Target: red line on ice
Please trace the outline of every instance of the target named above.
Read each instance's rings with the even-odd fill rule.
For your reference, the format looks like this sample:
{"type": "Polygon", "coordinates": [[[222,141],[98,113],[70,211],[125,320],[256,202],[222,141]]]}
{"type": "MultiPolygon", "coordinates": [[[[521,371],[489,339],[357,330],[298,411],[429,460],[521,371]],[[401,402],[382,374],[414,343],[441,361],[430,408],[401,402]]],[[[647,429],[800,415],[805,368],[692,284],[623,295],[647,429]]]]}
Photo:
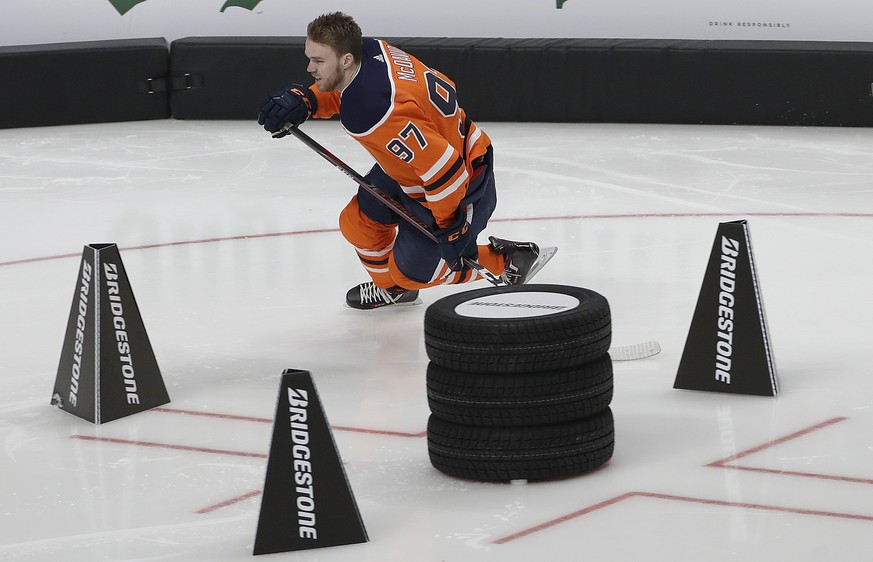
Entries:
{"type": "Polygon", "coordinates": [[[846,420],[846,417],[836,417],[814,425],[783,437],[743,451],[722,459],[713,462],[705,466],[718,467],[724,466],[728,463],[761,451],[772,448],[778,445],[804,436],[816,431],[846,420]]]}
{"type": "Polygon", "coordinates": [[[237,456],[255,458],[267,458],[267,454],[235,451],[207,448],[184,445],[161,443],[113,438],[82,435],[74,435],[70,438],[88,441],[104,442],[109,443],[131,445],[146,447],[170,449],[184,451],[237,456]]]}
{"type": "MultiPolygon", "coordinates": [[[[735,213],[715,212],[705,213],[658,213],[573,215],[542,217],[530,217],[495,219],[490,222],[518,222],[568,220],[581,220],[671,218],[738,217],[782,217],[813,218],[824,217],[847,218],[873,218],[873,213],[829,212],[761,212],[735,213]]],[[[239,240],[255,239],[338,232],[336,228],[330,229],[318,229],[209,238],[203,239],[150,244],[118,248],[123,252],[138,250],[239,240]]],[[[81,257],[81,252],[21,259],[0,263],[0,267],[26,264],[70,258],[81,257]]]]}
{"type": "Polygon", "coordinates": [[[834,425],[847,420],[847,417],[835,417],[783,437],[746,450],[722,459],[713,462],[706,465],[708,467],[722,468],[778,475],[802,477],[865,484],[873,484],[873,479],[856,477],[794,471],[730,464],[737,460],[761,451],[772,448],[784,443],[807,435],[811,433],[834,425]]]}
{"type": "MultiPolygon", "coordinates": [[[[262,423],[273,423],[272,419],[208,412],[159,407],[153,409],[153,411],[197,416],[209,417],[221,419],[262,423]]],[[[346,426],[330,426],[334,430],[379,435],[420,438],[426,436],[426,432],[413,433],[352,427],[346,426]]]]}
{"type": "Polygon", "coordinates": [[[524,537],[593,512],[616,504],[630,498],[639,497],[698,504],[788,513],[834,518],[847,519],[873,522],[873,516],[780,506],[690,497],[637,491],[627,493],[548,521],[535,526],[495,540],[492,544],[504,544],[524,537]]]}
{"type": "Polygon", "coordinates": [[[252,498],[262,494],[263,492],[259,490],[255,490],[247,493],[204,508],[199,509],[194,513],[201,514],[206,514],[252,498]]]}

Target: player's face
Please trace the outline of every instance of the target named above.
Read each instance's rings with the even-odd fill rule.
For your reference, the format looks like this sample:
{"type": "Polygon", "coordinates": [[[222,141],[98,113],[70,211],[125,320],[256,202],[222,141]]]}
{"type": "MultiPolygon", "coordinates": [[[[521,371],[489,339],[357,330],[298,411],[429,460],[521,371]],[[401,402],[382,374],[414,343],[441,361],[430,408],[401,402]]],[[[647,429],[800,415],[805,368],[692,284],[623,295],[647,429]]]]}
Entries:
{"type": "Polygon", "coordinates": [[[320,91],[326,92],[343,89],[348,83],[347,77],[348,59],[351,55],[340,56],[330,47],[307,39],[305,45],[305,53],[309,61],[307,71],[313,76],[320,91]]]}

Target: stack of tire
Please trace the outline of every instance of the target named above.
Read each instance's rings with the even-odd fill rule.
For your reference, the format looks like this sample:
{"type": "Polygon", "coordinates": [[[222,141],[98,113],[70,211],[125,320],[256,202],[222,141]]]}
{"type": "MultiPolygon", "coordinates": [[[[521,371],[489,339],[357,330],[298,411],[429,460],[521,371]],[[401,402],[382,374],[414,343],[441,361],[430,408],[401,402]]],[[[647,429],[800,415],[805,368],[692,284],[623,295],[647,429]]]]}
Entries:
{"type": "Polygon", "coordinates": [[[520,480],[537,481],[569,477],[597,469],[612,457],[615,439],[613,415],[609,407],[613,396],[613,370],[608,351],[612,335],[610,310],[606,298],[590,289],[561,285],[533,284],[493,287],[455,294],[436,301],[425,311],[425,346],[429,361],[427,373],[427,397],[431,414],[428,421],[428,451],[432,465],[444,474],[471,480],[497,482],[520,480]]]}

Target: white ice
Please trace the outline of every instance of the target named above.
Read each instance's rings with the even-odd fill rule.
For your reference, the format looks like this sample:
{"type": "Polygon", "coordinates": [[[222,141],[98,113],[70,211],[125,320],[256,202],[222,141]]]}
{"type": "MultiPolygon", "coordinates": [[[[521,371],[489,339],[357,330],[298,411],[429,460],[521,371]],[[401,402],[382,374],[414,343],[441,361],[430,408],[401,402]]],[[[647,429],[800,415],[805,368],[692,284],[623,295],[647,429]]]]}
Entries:
{"type": "MultiPolygon", "coordinates": [[[[869,561],[873,546],[873,383],[869,364],[873,323],[873,129],[581,124],[481,123],[494,140],[500,205],[486,234],[556,245],[561,250],[535,281],[584,287],[603,293],[611,304],[615,345],[658,339],[664,350],[655,358],[615,364],[616,454],[602,470],[566,480],[522,485],[479,483],[450,478],[430,466],[424,434],[428,415],[422,321],[426,306],[450,293],[488,285],[434,288],[421,293],[425,306],[363,313],[342,307],[345,290],[367,278],[337,227],[337,214],[356,189],[351,181],[294,138],[272,139],[253,122],[163,121],[0,130],[0,561],[249,560],[252,554],[280,373],[286,368],[308,369],[314,377],[370,539],[369,543],[268,556],[288,561],[651,561],[869,561]],[[167,407],[96,426],[49,405],[84,244],[117,243],[172,401],[167,407]],[[674,390],[673,385],[717,225],[748,218],[781,388],[776,398],[674,390]]],[[[370,167],[369,157],[332,122],[306,123],[306,131],[362,173],[370,167]]]]}

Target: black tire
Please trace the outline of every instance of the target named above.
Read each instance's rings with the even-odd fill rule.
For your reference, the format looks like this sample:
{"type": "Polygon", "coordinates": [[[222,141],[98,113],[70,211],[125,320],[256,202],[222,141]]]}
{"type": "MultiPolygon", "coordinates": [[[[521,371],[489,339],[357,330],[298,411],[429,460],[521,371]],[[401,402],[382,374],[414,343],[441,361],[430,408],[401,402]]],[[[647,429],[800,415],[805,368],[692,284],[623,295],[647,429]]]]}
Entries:
{"type": "Polygon", "coordinates": [[[441,367],[469,373],[532,373],[570,368],[598,359],[607,353],[611,342],[611,317],[608,302],[603,296],[589,289],[569,286],[537,284],[527,285],[492,287],[455,294],[436,301],[426,310],[424,326],[425,346],[429,359],[441,367]]]}
{"type": "Polygon", "coordinates": [[[609,406],[613,396],[613,375],[612,362],[608,354],[592,362],[565,370],[516,375],[474,374],[455,371],[430,363],[426,374],[428,403],[431,412],[445,421],[464,425],[498,427],[515,427],[562,423],[595,415],[609,406]]]}
{"type": "Polygon", "coordinates": [[[431,463],[438,470],[450,476],[479,481],[500,482],[515,480],[545,480],[569,477],[591,471],[603,465],[612,457],[615,442],[614,421],[611,410],[607,409],[595,416],[563,424],[516,428],[488,428],[455,424],[431,415],[428,422],[428,450],[431,463]]]}

